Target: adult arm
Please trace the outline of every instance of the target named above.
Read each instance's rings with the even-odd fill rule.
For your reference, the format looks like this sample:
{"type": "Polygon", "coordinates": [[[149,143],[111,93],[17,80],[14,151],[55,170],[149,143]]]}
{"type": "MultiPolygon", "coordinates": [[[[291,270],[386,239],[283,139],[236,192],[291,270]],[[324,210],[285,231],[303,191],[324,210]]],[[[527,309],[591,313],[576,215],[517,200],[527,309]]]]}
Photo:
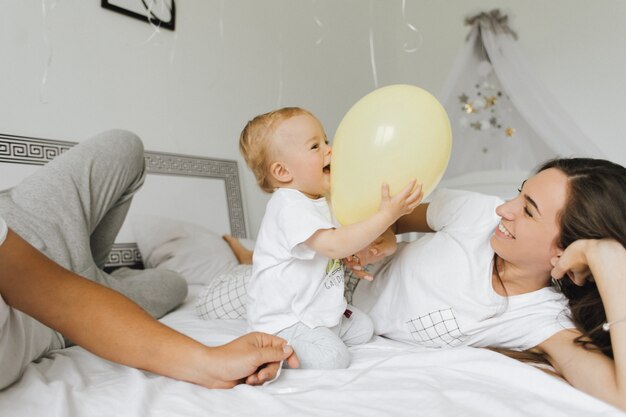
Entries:
{"type": "Polygon", "coordinates": [[[556,278],[561,278],[566,274],[576,283],[581,284],[591,272],[598,287],[609,323],[614,322],[610,327],[611,340],[614,356],[613,360],[599,352],[587,350],[572,342],[581,333],[571,330],[564,330],[554,335],[538,346],[548,357],[553,366],[573,386],[614,405],[626,412],[626,321],[619,321],[626,318],[626,306],[622,301],[626,291],[626,249],[618,242],[608,239],[601,240],[582,240],[575,242],[566,249],[560,257],[553,260],[554,268],[551,274],[556,278]]]}
{"type": "Polygon", "coordinates": [[[272,378],[277,371],[281,360],[287,359],[291,366],[298,366],[297,357],[283,339],[260,333],[251,333],[222,346],[208,347],[166,326],[154,319],[136,304],[117,292],[81,277],[61,267],[42,254],[9,229],[5,242],[0,247],[0,293],[7,304],[20,310],[59,332],[91,352],[108,360],[210,388],[229,388],[241,382],[257,384],[272,378]]]}
{"type": "Polygon", "coordinates": [[[419,205],[410,213],[398,219],[398,220],[393,227],[394,232],[398,234],[414,232],[427,233],[434,232],[429,226],[427,222],[427,212],[429,205],[427,202],[419,205]]]}

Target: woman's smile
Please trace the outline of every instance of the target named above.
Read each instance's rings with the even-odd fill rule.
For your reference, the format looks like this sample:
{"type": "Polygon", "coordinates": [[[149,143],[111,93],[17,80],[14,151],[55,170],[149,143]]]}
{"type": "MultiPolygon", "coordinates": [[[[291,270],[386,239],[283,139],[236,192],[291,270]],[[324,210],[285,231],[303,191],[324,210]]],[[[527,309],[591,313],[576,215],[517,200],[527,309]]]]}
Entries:
{"type": "Polygon", "coordinates": [[[500,222],[497,227],[496,232],[497,235],[502,237],[515,239],[515,238],[502,223],[503,222],[500,222]]]}

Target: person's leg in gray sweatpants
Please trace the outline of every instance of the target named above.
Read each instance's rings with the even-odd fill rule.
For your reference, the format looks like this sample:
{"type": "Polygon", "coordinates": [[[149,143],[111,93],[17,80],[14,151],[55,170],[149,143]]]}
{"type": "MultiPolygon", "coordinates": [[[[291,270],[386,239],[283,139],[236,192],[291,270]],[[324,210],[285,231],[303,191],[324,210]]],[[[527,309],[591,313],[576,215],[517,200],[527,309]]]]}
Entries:
{"type": "Polygon", "coordinates": [[[107,275],[102,269],[129,208],[133,195],[143,183],[145,175],[143,148],[141,140],[134,134],[119,129],[105,132],[77,145],[38,170],[15,187],[0,192],[0,212],[10,228],[57,263],[78,274],[118,291],[132,299],[157,319],[182,302],[188,292],[184,278],[174,272],[163,270],[127,270],[107,275]]]}

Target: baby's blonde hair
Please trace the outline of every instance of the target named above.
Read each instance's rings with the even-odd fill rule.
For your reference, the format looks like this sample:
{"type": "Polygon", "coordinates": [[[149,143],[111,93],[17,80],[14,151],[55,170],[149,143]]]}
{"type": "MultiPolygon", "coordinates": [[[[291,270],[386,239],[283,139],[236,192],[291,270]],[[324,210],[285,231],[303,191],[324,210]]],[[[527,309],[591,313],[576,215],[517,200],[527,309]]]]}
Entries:
{"type": "Polygon", "coordinates": [[[239,147],[244,160],[255,176],[257,183],[262,190],[269,193],[273,192],[275,188],[269,175],[269,169],[272,162],[272,150],[270,144],[270,140],[280,122],[284,121],[292,117],[299,115],[309,115],[317,120],[312,113],[304,109],[297,107],[286,107],[256,116],[246,124],[240,135],[239,147]]]}

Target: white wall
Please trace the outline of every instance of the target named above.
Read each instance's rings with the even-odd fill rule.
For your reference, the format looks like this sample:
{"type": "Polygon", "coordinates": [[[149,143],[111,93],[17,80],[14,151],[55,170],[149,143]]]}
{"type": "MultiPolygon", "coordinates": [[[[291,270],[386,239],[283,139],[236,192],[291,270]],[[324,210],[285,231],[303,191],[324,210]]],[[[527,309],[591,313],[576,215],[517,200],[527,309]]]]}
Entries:
{"type": "Polygon", "coordinates": [[[611,158],[626,165],[626,127],[620,120],[624,111],[626,60],[622,42],[626,37],[626,3],[621,0],[550,0],[447,0],[443,1],[407,0],[404,12],[400,0],[177,0],[177,30],[155,32],[150,25],[101,8],[98,0],[0,0],[0,133],[79,141],[99,131],[113,127],[127,128],[141,135],[149,150],[221,157],[240,160],[250,233],[255,236],[267,199],[257,188],[237,151],[238,134],[248,118],[279,106],[296,105],[308,108],[319,116],[331,138],[342,116],[357,99],[378,86],[396,83],[413,83],[437,93],[468,30],[461,23],[466,15],[499,6],[510,15],[511,26],[520,34],[520,44],[542,80],[588,135],[607,149],[611,158]],[[369,36],[373,39],[373,56],[369,36]]]}

